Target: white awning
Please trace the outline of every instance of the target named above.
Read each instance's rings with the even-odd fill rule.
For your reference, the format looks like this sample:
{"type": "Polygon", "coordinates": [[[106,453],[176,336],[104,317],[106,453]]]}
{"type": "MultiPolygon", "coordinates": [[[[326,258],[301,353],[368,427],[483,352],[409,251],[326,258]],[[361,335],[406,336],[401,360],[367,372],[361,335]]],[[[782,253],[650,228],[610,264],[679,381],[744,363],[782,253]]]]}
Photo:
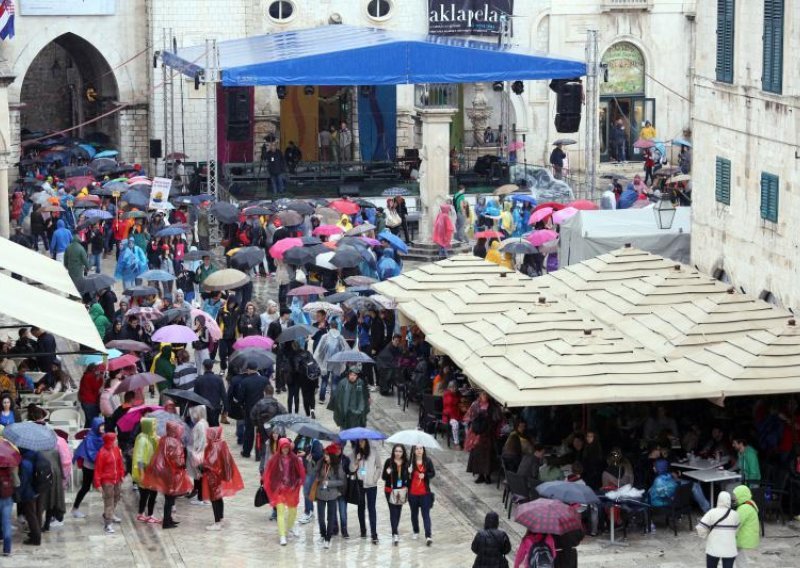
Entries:
{"type": "Polygon", "coordinates": [[[86,309],[81,303],[15,279],[0,273],[0,313],[25,324],[39,327],[56,335],[102,352],[107,351],[86,309]]]}
{"type": "Polygon", "coordinates": [[[5,238],[0,238],[0,268],[2,268],[49,287],[56,291],[61,292],[80,298],[79,294],[64,265],[31,249],[24,247],[5,238]]]}

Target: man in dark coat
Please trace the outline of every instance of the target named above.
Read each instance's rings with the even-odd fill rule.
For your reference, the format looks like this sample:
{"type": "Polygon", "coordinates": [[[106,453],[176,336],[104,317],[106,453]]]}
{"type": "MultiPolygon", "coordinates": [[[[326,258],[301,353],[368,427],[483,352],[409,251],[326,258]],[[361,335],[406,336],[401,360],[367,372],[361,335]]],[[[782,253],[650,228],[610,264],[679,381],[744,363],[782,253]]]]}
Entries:
{"type": "Polygon", "coordinates": [[[213,373],[214,359],[207,359],[203,361],[203,374],[199,375],[196,380],[194,386],[194,393],[208,400],[212,407],[207,407],[207,420],[210,427],[214,427],[219,426],[220,411],[222,412],[223,422],[227,420],[226,416],[228,409],[228,399],[223,380],[219,375],[213,373]]]}
{"type": "Polygon", "coordinates": [[[399,370],[398,362],[402,354],[401,343],[402,338],[399,334],[395,334],[387,345],[380,351],[375,359],[375,364],[378,376],[378,384],[381,394],[385,396],[391,394],[393,385],[397,382],[396,378],[396,374],[399,370]]]}
{"type": "Polygon", "coordinates": [[[113,322],[116,309],[115,307],[117,300],[116,294],[110,288],[106,288],[98,294],[98,302],[101,306],[106,317],[113,322]]]}
{"type": "Polygon", "coordinates": [[[251,361],[247,366],[244,377],[235,384],[231,382],[231,389],[229,403],[233,402],[242,406],[244,411],[244,430],[242,438],[243,444],[241,455],[246,458],[250,457],[255,438],[254,423],[251,417],[251,412],[256,403],[264,397],[264,390],[268,383],[268,379],[259,373],[255,362],[251,361]]]}
{"type": "Polygon", "coordinates": [[[275,342],[274,350],[276,355],[276,370],[275,375],[276,391],[280,393],[286,390],[286,378],[284,370],[286,366],[285,356],[286,346],[281,344],[277,343],[277,339],[284,330],[291,326],[293,322],[290,319],[291,311],[287,308],[281,308],[279,318],[270,323],[267,330],[267,336],[275,342]]]}
{"type": "Polygon", "coordinates": [[[57,349],[55,339],[53,335],[38,327],[31,327],[31,334],[37,339],[36,348],[36,352],[42,354],[37,357],[37,364],[40,371],[46,373],[44,379],[51,388],[55,385],[52,374],[53,366],[57,359],[55,354],[57,349]]]}
{"type": "Polygon", "coordinates": [[[233,344],[236,340],[238,322],[240,311],[236,295],[232,295],[227,298],[226,304],[222,307],[217,315],[217,322],[222,333],[219,343],[219,349],[220,367],[223,372],[227,369],[227,361],[233,350],[233,344]]]}
{"type": "Polygon", "coordinates": [[[274,397],[275,391],[272,385],[268,383],[264,389],[264,397],[255,404],[250,413],[250,419],[254,423],[261,440],[261,446],[256,448],[256,459],[260,460],[264,445],[267,439],[267,433],[264,425],[276,416],[287,413],[287,409],[274,397]]]}

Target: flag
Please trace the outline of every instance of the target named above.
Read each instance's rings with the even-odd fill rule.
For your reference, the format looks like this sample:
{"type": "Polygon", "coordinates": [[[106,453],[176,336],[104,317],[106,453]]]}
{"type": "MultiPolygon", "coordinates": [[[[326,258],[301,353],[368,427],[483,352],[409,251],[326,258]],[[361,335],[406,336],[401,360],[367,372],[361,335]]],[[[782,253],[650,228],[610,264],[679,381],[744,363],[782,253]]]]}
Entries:
{"type": "Polygon", "coordinates": [[[0,39],[4,40],[9,39],[14,37],[14,13],[15,9],[13,0],[3,0],[0,4],[0,39]]]}

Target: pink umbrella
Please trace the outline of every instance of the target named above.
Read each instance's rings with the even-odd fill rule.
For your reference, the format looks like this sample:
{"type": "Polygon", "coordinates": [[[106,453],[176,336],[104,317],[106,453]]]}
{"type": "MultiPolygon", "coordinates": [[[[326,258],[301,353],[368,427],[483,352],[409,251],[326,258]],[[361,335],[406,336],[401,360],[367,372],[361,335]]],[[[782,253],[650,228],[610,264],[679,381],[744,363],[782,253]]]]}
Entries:
{"type": "Polygon", "coordinates": [[[282,259],[285,252],[290,249],[296,247],[302,247],[303,245],[302,239],[298,238],[286,238],[280,240],[272,246],[269,250],[271,256],[276,259],[282,259]]]}
{"type": "Polygon", "coordinates": [[[258,348],[267,350],[271,350],[274,344],[274,341],[268,337],[257,335],[252,335],[242,338],[241,338],[234,343],[233,348],[236,350],[248,348],[258,348]]]}
{"type": "Polygon", "coordinates": [[[158,329],[152,336],[153,342],[180,344],[187,344],[198,340],[196,333],[190,328],[184,325],[169,325],[158,329]]]}
{"type": "Polygon", "coordinates": [[[364,241],[370,246],[380,246],[380,241],[371,237],[361,236],[360,238],[364,241]]]}
{"type": "Polygon", "coordinates": [[[587,200],[576,200],[569,204],[569,206],[579,210],[598,210],[601,208],[597,204],[591,201],[587,200]]]}
{"type": "Polygon", "coordinates": [[[132,431],[141,420],[143,414],[154,411],[163,409],[163,406],[153,405],[143,405],[129,409],[117,422],[117,426],[121,431],[126,432],[132,431]]]}
{"type": "Polygon", "coordinates": [[[533,245],[538,247],[559,237],[555,231],[544,229],[546,230],[539,230],[535,231],[528,235],[527,240],[533,245]]]}
{"type": "Polygon", "coordinates": [[[65,183],[67,187],[73,187],[79,190],[85,187],[90,186],[95,180],[95,178],[91,176],[74,176],[66,179],[65,183]]]}
{"type": "Polygon", "coordinates": [[[152,185],[152,180],[145,176],[135,176],[128,179],[128,185],[144,184],[148,185],[152,185]]]}
{"type": "Polygon", "coordinates": [[[340,234],[344,232],[342,228],[338,226],[334,225],[321,225],[312,230],[312,235],[319,236],[319,235],[326,236],[330,236],[340,234]]]}
{"type": "Polygon", "coordinates": [[[634,148],[643,149],[648,149],[654,147],[655,143],[650,140],[646,139],[639,139],[633,143],[634,148]]]}
{"type": "Polygon", "coordinates": [[[553,213],[553,208],[549,207],[544,207],[544,208],[534,211],[531,215],[529,219],[529,225],[533,225],[538,222],[542,221],[548,217],[553,213]]]}
{"type": "Polygon", "coordinates": [[[300,296],[319,295],[323,295],[327,293],[327,291],[324,287],[309,285],[304,285],[293,289],[288,292],[287,296],[300,296]]]}
{"type": "Polygon", "coordinates": [[[192,320],[193,322],[196,317],[203,317],[210,338],[218,342],[221,339],[222,333],[216,321],[207,313],[197,308],[192,308],[190,312],[192,320]]]}
{"type": "Polygon", "coordinates": [[[515,142],[511,142],[508,146],[508,152],[514,152],[523,148],[524,147],[524,143],[520,141],[513,141],[515,142]]]}
{"type": "Polygon", "coordinates": [[[347,199],[340,199],[332,202],[328,204],[328,207],[333,209],[337,211],[342,214],[350,215],[354,215],[360,211],[360,206],[356,203],[347,199]]]}
{"type": "Polygon", "coordinates": [[[553,216],[553,223],[560,224],[573,216],[578,213],[579,210],[573,207],[567,207],[563,209],[554,213],[553,216]]]}

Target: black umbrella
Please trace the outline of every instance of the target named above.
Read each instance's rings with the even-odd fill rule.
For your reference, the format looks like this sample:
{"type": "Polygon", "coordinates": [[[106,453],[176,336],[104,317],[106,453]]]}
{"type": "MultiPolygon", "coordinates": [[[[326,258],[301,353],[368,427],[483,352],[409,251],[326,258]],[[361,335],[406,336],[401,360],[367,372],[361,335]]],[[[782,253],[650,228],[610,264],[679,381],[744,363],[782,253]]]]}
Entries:
{"type": "Polygon", "coordinates": [[[316,255],[310,252],[309,249],[302,247],[295,247],[288,250],[284,253],[284,260],[286,263],[299,266],[312,262],[316,255]]]}
{"type": "Polygon", "coordinates": [[[265,426],[270,428],[274,427],[291,428],[298,424],[311,423],[316,422],[309,417],[294,413],[284,413],[286,414],[277,415],[265,424],[265,426]]]}
{"type": "Polygon", "coordinates": [[[98,208],[100,205],[96,203],[89,200],[78,200],[73,203],[73,209],[87,209],[98,208]]]}
{"type": "Polygon", "coordinates": [[[68,167],[61,168],[56,172],[59,177],[64,178],[80,176],[90,175],[90,168],[87,166],[66,166],[68,167]]]}
{"type": "Polygon", "coordinates": [[[328,205],[330,201],[328,199],[322,198],[312,198],[308,199],[308,201],[311,205],[317,206],[324,207],[328,205]]]}
{"type": "Polygon", "coordinates": [[[311,246],[315,245],[322,244],[322,242],[318,237],[312,236],[305,236],[301,237],[301,239],[303,246],[311,246]]]}
{"type": "Polygon", "coordinates": [[[129,191],[135,191],[140,193],[146,196],[149,196],[151,191],[151,185],[146,183],[136,183],[128,187],[129,191]]]}
{"type": "Polygon", "coordinates": [[[184,261],[196,261],[201,260],[205,256],[211,256],[211,253],[209,251],[201,250],[197,250],[193,251],[190,251],[184,255],[184,261]]]}
{"type": "Polygon", "coordinates": [[[354,297],[357,297],[357,294],[350,292],[338,292],[323,298],[324,301],[336,304],[344,302],[354,297]]]}
{"type": "Polygon", "coordinates": [[[274,209],[265,206],[256,205],[246,207],[241,211],[247,216],[273,215],[276,211],[274,209]]]}
{"type": "Polygon", "coordinates": [[[146,219],[150,217],[146,212],[142,211],[130,211],[123,214],[123,219],[146,219]]]}
{"type": "Polygon", "coordinates": [[[282,332],[277,339],[278,344],[306,338],[318,330],[310,325],[300,324],[291,326],[282,332]]]}
{"type": "Polygon", "coordinates": [[[96,195],[103,197],[113,197],[115,192],[122,194],[127,192],[127,187],[124,191],[110,187],[101,187],[97,188],[93,188],[90,192],[91,194],[96,195]]]}
{"type": "Polygon", "coordinates": [[[304,201],[298,200],[291,200],[281,204],[281,208],[284,208],[288,210],[294,211],[301,215],[309,215],[313,214],[315,210],[313,206],[304,201]]]}
{"type": "Polygon", "coordinates": [[[93,294],[98,292],[103,289],[112,287],[115,282],[114,278],[105,274],[90,274],[81,280],[78,287],[83,295],[88,293],[93,294]]]}
{"type": "Polygon", "coordinates": [[[115,160],[108,158],[100,158],[92,161],[89,165],[90,169],[94,172],[101,174],[109,173],[117,168],[117,163],[115,160]]]}
{"type": "Polygon", "coordinates": [[[314,422],[303,422],[290,427],[290,428],[300,435],[314,439],[338,442],[339,438],[337,434],[321,424],[314,422]]]}
{"type": "Polygon", "coordinates": [[[166,389],[162,394],[174,399],[182,400],[199,405],[203,405],[211,409],[215,409],[218,408],[205,398],[196,394],[192,390],[174,389],[166,389]]]}
{"type": "Polygon", "coordinates": [[[234,369],[241,370],[245,369],[250,362],[254,362],[259,370],[267,371],[267,374],[271,373],[273,367],[274,355],[269,351],[258,348],[248,348],[235,351],[229,360],[231,365],[234,369]]]}
{"type": "Polygon", "coordinates": [[[529,242],[519,239],[521,240],[516,240],[504,242],[500,249],[503,253],[520,254],[533,254],[537,252],[537,248],[529,242]]]}
{"type": "Polygon", "coordinates": [[[352,268],[356,267],[360,264],[362,259],[360,254],[356,249],[348,247],[344,247],[337,250],[329,262],[338,268],[352,268]]]}
{"type": "Polygon", "coordinates": [[[231,256],[231,266],[234,268],[245,271],[261,264],[265,257],[265,250],[258,247],[250,246],[241,248],[231,256]]]}
{"type": "Polygon", "coordinates": [[[371,208],[376,208],[376,205],[372,202],[362,198],[357,198],[352,201],[357,204],[362,208],[368,209],[371,208]]]}
{"type": "Polygon", "coordinates": [[[152,287],[146,286],[135,286],[132,288],[130,288],[123,291],[123,295],[131,297],[144,297],[158,294],[158,290],[152,287]]]}
{"type": "Polygon", "coordinates": [[[346,236],[338,240],[337,247],[344,245],[355,248],[360,250],[369,248],[369,244],[365,240],[355,237],[350,237],[346,236]]]}
{"type": "Polygon", "coordinates": [[[236,223],[239,217],[239,211],[235,205],[227,202],[214,202],[209,209],[209,213],[214,216],[220,221],[224,223],[236,223]]]}
{"type": "Polygon", "coordinates": [[[170,323],[182,317],[184,321],[188,321],[191,315],[191,312],[189,308],[172,308],[163,312],[162,311],[163,315],[160,322],[165,323],[170,323]]]}
{"type": "Polygon", "coordinates": [[[323,244],[312,245],[312,246],[305,247],[303,248],[315,258],[317,255],[329,252],[332,250],[323,244]]]}

